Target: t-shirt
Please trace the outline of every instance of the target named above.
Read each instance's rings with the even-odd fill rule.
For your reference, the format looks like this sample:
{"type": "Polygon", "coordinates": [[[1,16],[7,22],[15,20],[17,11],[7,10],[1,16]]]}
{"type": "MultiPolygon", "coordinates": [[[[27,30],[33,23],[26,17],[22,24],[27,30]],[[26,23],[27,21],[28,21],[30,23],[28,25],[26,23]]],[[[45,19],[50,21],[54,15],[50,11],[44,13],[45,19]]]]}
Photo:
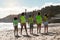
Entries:
{"type": "Polygon", "coordinates": [[[13,25],[16,26],[18,25],[18,20],[13,20],[13,25]]]}
{"type": "Polygon", "coordinates": [[[37,15],[36,18],[36,20],[37,24],[41,24],[42,23],[42,19],[41,15],[37,15]]]}
{"type": "Polygon", "coordinates": [[[28,19],[29,23],[33,23],[33,18],[32,17],[28,17],[30,18],[28,19]]]}
{"type": "Polygon", "coordinates": [[[20,16],[20,22],[22,23],[26,23],[26,19],[25,16],[20,16]]]}
{"type": "Polygon", "coordinates": [[[48,19],[45,15],[44,18],[45,23],[48,19]]]}

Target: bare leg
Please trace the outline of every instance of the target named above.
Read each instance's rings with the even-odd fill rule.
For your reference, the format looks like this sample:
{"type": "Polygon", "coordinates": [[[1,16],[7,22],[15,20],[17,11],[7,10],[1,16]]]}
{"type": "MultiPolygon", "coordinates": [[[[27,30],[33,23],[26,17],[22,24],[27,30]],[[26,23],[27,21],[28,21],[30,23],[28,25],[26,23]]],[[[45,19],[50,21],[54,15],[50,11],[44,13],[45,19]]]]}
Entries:
{"type": "Polygon", "coordinates": [[[15,35],[15,28],[14,30],[14,37],[15,35]]]}
{"type": "Polygon", "coordinates": [[[31,28],[30,30],[30,35],[31,33],[31,28]]]}
{"type": "Polygon", "coordinates": [[[32,29],[32,35],[33,33],[33,27],[32,29]]]}
{"type": "Polygon", "coordinates": [[[46,25],[44,28],[44,33],[46,33],[46,25]]]}
{"type": "Polygon", "coordinates": [[[33,24],[30,24],[30,33],[33,34],[33,24]]]}
{"type": "Polygon", "coordinates": [[[18,26],[17,28],[17,37],[18,35],[18,26]]]}
{"type": "Polygon", "coordinates": [[[32,35],[33,33],[33,23],[32,25],[32,35]]]}
{"type": "Polygon", "coordinates": [[[47,33],[48,33],[48,25],[45,25],[44,32],[47,33]]]}
{"type": "Polygon", "coordinates": [[[30,29],[30,34],[32,34],[32,29],[30,29]]]}
{"type": "Polygon", "coordinates": [[[22,34],[23,25],[21,23],[21,36],[22,34]]]}
{"type": "Polygon", "coordinates": [[[48,26],[47,24],[46,28],[47,34],[48,32],[48,26]]]}
{"type": "Polygon", "coordinates": [[[33,29],[31,27],[31,34],[33,34],[33,29]]]}
{"type": "Polygon", "coordinates": [[[39,26],[37,23],[37,33],[38,35],[39,26]]]}
{"type": "Polygon", "coordinates": [[[30,25],[30,35],[31,33],[31,23],[30,25]]]}
{"type": "Polygon", "coordinates": [[[39,26],[39,33],[41,33],[41,23],[39,26]]]}
{"type": "Polygon", "coordinates": [[[14,25],[14,37],[15,35],[16,27],[14,25]]]}
{"type": "Polygon", "coordinates": [[[28,35],[27,31],[26,24],[24,24],[26,33],[28,35]]]}

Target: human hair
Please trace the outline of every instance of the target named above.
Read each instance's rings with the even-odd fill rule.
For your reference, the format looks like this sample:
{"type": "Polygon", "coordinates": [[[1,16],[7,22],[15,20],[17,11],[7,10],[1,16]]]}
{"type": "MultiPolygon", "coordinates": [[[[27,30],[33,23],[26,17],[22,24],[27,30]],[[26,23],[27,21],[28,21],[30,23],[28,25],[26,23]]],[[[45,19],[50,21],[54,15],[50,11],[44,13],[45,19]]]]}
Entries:
{"type": "Polygon", "coordinates": [[[24,15],[24,13],[20,14],[23,15],[24,15]]]}
{"type": "Polygon", "coordinates": [[[49,15],[45,14],[46,17],[49,17],[47,16],[49,15]]]}
{"type": "Polygon", "coordinates": [[[40,15],[40,12],[38,12],[38,15],[40,15]]]}
{"type": "Polygon", "coordinates": [[[17,17],[14,17],[14,20],[17,20],[17,17]]]}

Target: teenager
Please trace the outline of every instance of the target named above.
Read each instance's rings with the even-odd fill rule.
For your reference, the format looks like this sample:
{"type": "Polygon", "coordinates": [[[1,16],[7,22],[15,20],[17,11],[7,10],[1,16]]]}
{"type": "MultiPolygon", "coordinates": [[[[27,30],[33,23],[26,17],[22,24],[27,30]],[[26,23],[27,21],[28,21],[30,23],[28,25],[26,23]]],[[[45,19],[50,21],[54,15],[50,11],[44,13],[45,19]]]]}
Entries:
{"type": "Polygon", "coordinates": [[[36,19],[37,27],[37,34],[40,33],[41,33],[41,29],[42,19],[41,15],[38,11],[38,15],[36,15],[36,19]]]}
{"type": "Polygon", "coordinates": [[[21,35],[22,33],[23,25],[24,27],[27,35],[28,35],[27,31],[26,22],[25,14],[23,12],[20,17],[21,29],[21,35]]]}
{"type": "Polygon", "coordinates": [[[28,22],[30,26],[30,34],[33,34],[33,17],[30,15],[29,14],[28,22]]]}
{"type": "Polygon", "coordinates": [[[46,13],[44,16],[44,33],[48,33],[48,17],[46,13]]]}
{"type": "Polygon", "coordinates": [[[18,21],[17,17],[14,17],[13,21],[14,31],[14,36],[18,36],[18,21]]]}

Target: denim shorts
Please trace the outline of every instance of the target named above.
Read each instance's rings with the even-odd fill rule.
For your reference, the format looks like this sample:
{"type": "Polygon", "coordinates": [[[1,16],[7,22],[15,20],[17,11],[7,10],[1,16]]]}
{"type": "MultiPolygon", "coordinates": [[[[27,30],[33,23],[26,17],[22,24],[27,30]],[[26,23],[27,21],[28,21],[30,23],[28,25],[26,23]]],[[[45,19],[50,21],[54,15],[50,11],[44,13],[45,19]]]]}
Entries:
{"type": "Polygon", "coordinates": [[[48,25],[48,24],[47,20],[45,23],[44,21],[44,25],[48,25]]]}

